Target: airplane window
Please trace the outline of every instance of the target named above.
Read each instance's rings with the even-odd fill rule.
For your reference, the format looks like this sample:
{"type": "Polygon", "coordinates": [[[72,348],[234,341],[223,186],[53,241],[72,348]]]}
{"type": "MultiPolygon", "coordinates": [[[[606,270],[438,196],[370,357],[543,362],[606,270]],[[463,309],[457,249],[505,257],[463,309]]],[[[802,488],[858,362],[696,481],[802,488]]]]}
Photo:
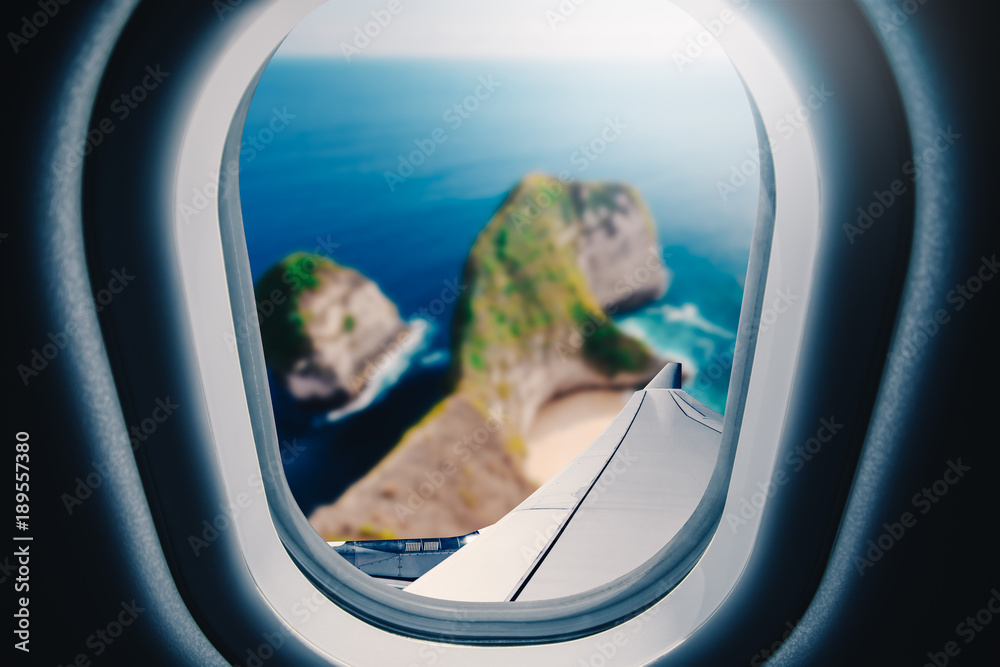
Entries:
{"type": "Polygon", "coordinates": [[[753,111],[740,78],[708,29],[665,1],[638,0],[576,4],[521,0],[500,5],[447,2],[419,6],[401,2],[327,3],[308,16],[285,40],[255,86],[240,144],[239,186],[247,252],[255,286],[256,309],[284,475],[299,508],[323,539],[362,571],[429,597],[506,601],[551,598],[584,590],[564,574],[585,546],[637,539],[630,555],[602,565],[604,578],[586,577],[589,587],[625,574],[661,549],[696,509],[716,465],[760,190],[761,163],[753,111]],[[469,595],[461,562],[448,556],[494,553],[508,546],[507,572],[497,572],[498,588],[469,595]],[[635,398],[671,362],[681,384],[662,384],[671,397],[635,398]]]}

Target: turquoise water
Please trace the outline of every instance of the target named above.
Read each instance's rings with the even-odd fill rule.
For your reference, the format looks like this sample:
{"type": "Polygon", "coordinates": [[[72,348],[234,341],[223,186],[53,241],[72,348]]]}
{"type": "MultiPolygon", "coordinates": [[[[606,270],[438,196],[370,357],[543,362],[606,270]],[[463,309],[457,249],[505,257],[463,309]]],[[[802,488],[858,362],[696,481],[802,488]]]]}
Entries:
{"type": "Polygon", "coordinates": [[[289,442],[298,438],[311,446],[285,463],[290,483],[304,509],[334,498],[381,456],[401,433],[441,396],[447,362],[449,309],[435,315],[426,310],[451,280],[456,282],[471,245],[509,190],[525,174],[539,171],[584,180],[628,181],[642,193],[656,221],[666,262],[675,275],[670,290],[662,300],[615,319],[655,348],[699,371],[684,388],[708,405],[722,412],[728,385],[728,356],[735,339],[757,196],[756,185],[748,186],[722,201],[715,186],[757,146],[750,109],[738,77],[727,63],[706,63],[681,75],[671,66],[508,62],[276,60],[264,72],[248,114],[240,173],[241,198],[251,270],[256,278],[291,251],[318,251],[373,278],[406,318],[427,319],[426,338],[379,387],[363,411],[330,422],[299,413],[272,383],[279,434],[289,442]],[[600,136],[609,121],[621,130],[614,142],[596,143],[588,156],[580,149],[600,136]],[[420,165],[399,170],[401,158],[420,165]],[[387,180],[387,171],[406,176],[387,180]]]}

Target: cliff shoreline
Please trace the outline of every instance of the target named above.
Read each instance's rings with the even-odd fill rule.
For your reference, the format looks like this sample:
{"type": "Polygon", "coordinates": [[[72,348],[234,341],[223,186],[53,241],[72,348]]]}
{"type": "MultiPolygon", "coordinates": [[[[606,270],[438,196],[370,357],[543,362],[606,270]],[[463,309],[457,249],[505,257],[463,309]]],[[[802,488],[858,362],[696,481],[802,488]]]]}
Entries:
{"type": "Polygon", "coordinates": [[[543,416],[562,411],[576,420],[588,415],[571,406],[584,404],[592,391],[624,391],[644,386],[667,362],[617,327],[609,314],[636,307],[664,295],[672,278],[661,257],[655,226],[638,192],[623,184],[562,183],[545,175],[531,174],[516,186],[482,231],[469,254],[462,281],[468,287],[462,292],[452,325],[452,393],[405,434],[393,451],[335,502],[314,510],[309,521],[328,540],[459,535],[496,522],[545,480],[529,478],[526,464],[531,457],[555,460],[551,451],[573,452],[588,445],[601,420],[588,420],[589,428],[570,430],[576,442],[532,436],[532,426],[543,416]]]}

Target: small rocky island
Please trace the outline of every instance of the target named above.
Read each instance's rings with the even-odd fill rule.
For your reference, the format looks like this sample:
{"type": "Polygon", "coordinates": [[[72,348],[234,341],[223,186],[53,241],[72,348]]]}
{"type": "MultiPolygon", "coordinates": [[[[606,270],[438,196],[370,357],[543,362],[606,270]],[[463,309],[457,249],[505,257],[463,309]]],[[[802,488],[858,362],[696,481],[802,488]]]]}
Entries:
{"type": "Polygon", "coordinates": [[[344,406],[359,395],[372,376],[365,368],[392,343],[406,336],[407,330],[396,307],[381,291],[375,283],[354,270],[337,264],[328,258],[308,253],[296,253],[284,259],[262,276],[255,288],[258,301],[266,301],[274,310],[266,317],[259,313],[261,334],[267,363],[296,400],[318,408],[334,409],[344,406]]]}
{"type": "MultiPolygon", "coordinates": [[[[626,390],[644,385],[665,364],[640,341],[622,331],[609,315],[659,299],[669,287],[670,271],[663,263],[655,225],[639,194],[624,183],[566,183],[535,173],[517,184],[475,241],[463,272],[463,289],[452,323],[452,392],[405,434],[393,451],[335,502],[314,511],[310,523],[328,540],[461,535],[497,521],[533,491],[537,484],[525,474],[526,434],[545,404],[575,392],[608,389],[626,390]]],[[[372,282],[352,270],[311,255],[293,255],[264,275],[257,287],[258,299],[270,288],[280,289],[307,259],[321,266],[280,312],[262,322],[261,329],[269,364],[299,400],[348,403],[363,387],[349,380],[405,328],[395,307],[372,282]]]]}

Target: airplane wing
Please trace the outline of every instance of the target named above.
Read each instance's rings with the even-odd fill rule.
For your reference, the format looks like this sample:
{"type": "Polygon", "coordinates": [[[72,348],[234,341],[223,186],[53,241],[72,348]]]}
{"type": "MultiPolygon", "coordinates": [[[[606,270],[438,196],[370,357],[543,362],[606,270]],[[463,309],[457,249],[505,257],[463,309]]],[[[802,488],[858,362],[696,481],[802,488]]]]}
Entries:
{"type": "Polygon", "coordinates": [[[549,599],[582,592],[605,584],[633,570],[658,552],[679,532],[703,496],[714,469],[721,442],[722,417],[680,389],[680,364],[669,364],[643,391],[637,391],[617,418],[590,447],[495,525],[402,590],[427,597],[469,601],[500,601],[549,599]]]}

